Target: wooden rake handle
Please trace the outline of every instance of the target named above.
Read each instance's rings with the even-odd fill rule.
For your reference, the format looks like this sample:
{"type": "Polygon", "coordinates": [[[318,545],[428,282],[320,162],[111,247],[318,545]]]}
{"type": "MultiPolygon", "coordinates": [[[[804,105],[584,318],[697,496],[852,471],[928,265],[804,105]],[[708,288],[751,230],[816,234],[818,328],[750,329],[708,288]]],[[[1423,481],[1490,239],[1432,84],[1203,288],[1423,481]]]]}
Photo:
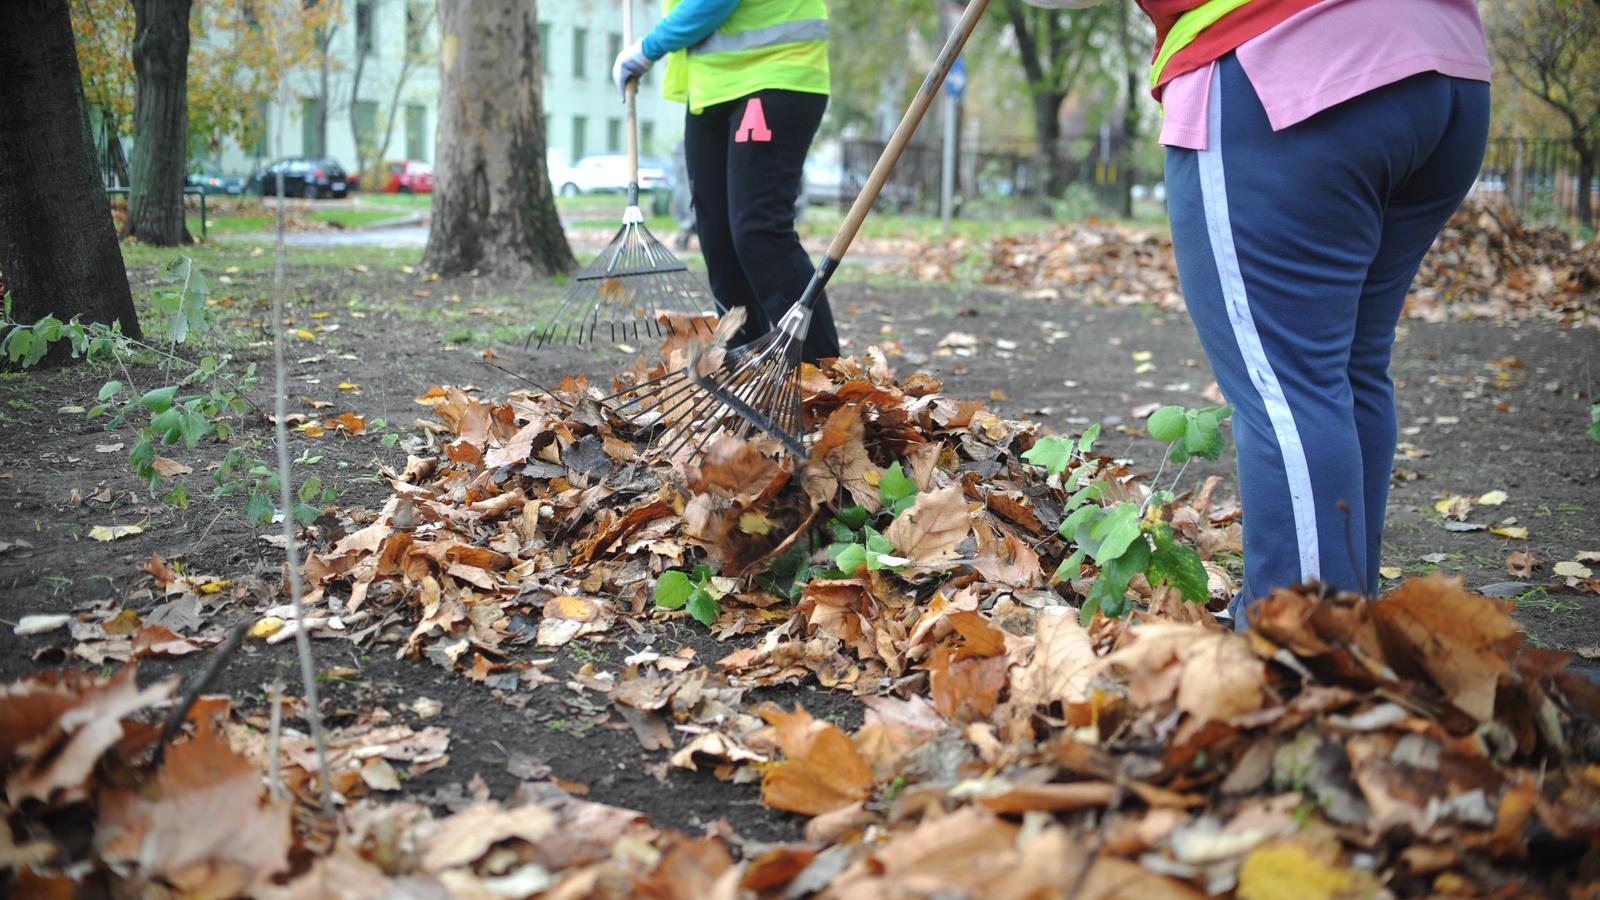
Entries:
{"type": "MultiPolygon", "coordinates": [[[[627,155],[629,178],[628,200],[629,206],[638,206],[639,158],[639,147],[637,121],[637,93],[639,77],[628,81],[624,87],[627,146],[627,155]]],[[[633,39],[633,0],[623,0],[623,48],[630,46],[633,39]]]]}
{"type": "Polygon", "coordinates": [[[989,0],[971,0],[949,36],[912,102],[900,121],[827,249],[826,256],[836,265],[844,257],[863,222],[875,204],[892,171],[942,86],[949,71],[959,57],[978,20],[989,4],[989,0]]]}

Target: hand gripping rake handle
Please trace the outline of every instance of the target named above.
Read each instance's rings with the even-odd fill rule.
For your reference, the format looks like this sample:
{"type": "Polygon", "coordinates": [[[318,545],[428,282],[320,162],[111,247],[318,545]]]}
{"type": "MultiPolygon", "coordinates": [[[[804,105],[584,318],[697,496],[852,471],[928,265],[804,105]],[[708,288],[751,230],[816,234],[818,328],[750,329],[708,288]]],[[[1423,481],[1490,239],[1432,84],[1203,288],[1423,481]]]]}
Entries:
{"type": "Polygon", "coordinates": [[[808,327],[812,307],[847,252],[861,225],[875,204],[886,182],[943,84],[949,71],[959,57],[977,22],[989,4],[989,0],[970,0],[918,90],[832,240],[798,301],[784,316],[778,327],[802,339],[808,327]]]}
{"type": "MultiPolygon", "coordinates": [[[[642,223],[643,217],[639,205],[639,152],[637,122],[637,103],[636,96],[639,81],[637,77],[627,81],[624,89],[629,180],[628,189],[628,205],[624,215],[624,223],[642,223]]],[[[633,38],[633,0],[623,0],[623,47],[631,46],[633,38]]]]}

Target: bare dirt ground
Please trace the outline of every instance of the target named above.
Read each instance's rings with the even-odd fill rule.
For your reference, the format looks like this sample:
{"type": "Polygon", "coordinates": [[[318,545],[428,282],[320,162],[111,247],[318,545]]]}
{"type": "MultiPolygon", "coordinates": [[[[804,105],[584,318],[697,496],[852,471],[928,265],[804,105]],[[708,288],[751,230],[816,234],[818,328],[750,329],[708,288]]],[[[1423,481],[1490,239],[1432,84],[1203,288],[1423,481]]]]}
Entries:
{"type": "MultiPolygon", "coordinates": [[[[1518,617],[1536,644],[1578,653],[1577,665],[1592,665],[1600,642],[1600,597],[1568,589],[1551,566],[1600,545],[1600,448],[1583,433],[1600,372],[1597,332],[1548,324],[1405,322],[1395,364],[1405,448],[1398,459],[1384,563],[1406,576],[1440,571],[1518,599],[1518,617]],[[1473,497],[1504,490],[1504,504],[1474,508],[1468,521],[1503,528],[1527,528],[1527,539],[1449,530],[1434,501],[1454,495],[1473,497]],[[1529,578],[1508,574],[1506,556],[1522,550],[1540,563],[1529,578]]],[[[284,554],[240,516],[237,498],[211,499],[208,469],[226,450],[214,443],[183,453],[192,503],[181,510],[151,499],[125,463],[127,432],[109,433],[74,409],[89,406],[110,369],[82,366],[0,380],[0,617],[130,608],[146,616],[163,601],[139,566],[153,554],[232,584],[206,611],[208,628],[252,614],[276,588],[284,554]],[[140,524],[144,532],[108,543],[88,539],[92,526],[140,524]]],[[[883,344],[900,375],[924,368],[944,378],[947,394],[984,400],[995,412],[1075,433],[1094,421],[1106,425],[1105,447],[1150,471],[1162,449],[1143,434],[1142,417],[1156,403],[1204,404],[1211,379],[1186,317],[1149,306],[1096,306],[955,284],[921,284],[849,270],[831,294],[849,352],[883,344]]],[[[752,788],[664,767],[665,752],[642,750],[631,731],[569,684],[578,668],[613,672],[633,649],[690,647],[705,661],[730,653],[692,621],[668,619],[645,623],[645,633],[602,642],[577,641],[558,652],[553,683],[509,702],[425,660],[396,660],[392,646],[368,648],[333,639],[316,643],[321,665],[345,667],[324,684],[326,715],[334,726],[377,704],[420,724],[409,708],[420,696],[442,701],[439,722],[453,730],[449,764],[405,784],[406,793],[446,807],[460,806],[475,775],[498,797],[542,767],[589,790],[589,798],[641,810],[661,824],[698,831],[723,818],[748,840],[769,841],[796,837],[800,819],[765,808],[752,788]]],[[[483,397],[497,397],[526,384],[483,363],[483,354],[541,384],[581,371],[601,378],[626,358],[626,349],[523,351],[520,338],[558,288],[463,279],[429,282],[394,265],[307,268],[290,265],[291,314],[299,324],[337,325],[295,345],[290,409],[312,417],[348,410],[390,422],[403,435],[399,446],[384,447],[377,437],[295,436],[293,454],[322,454],[316,472],[339,487],[338,506],[375,506],[390,494],[376,467],[403,465],[414,419],[428,412],[413,400],[433,385],[474,386],[483,397]]],[[[263,328],[267,271],[255,268],[213,286],[233,353],[266,363],[271,357],[263,328]]],[[[226,668],[215,690],[233,694],[241,713],[262,714],[265,683],[280,676],[292,682],[293,645],[250,642],[226,668]]],[[[0,628],[0,679],[73,662],[64,632],[22,639],[0,628]]],[[[803,683],[756,694],[853,728],[861,718],[855,699],[803,683]]],[[[190,658],[143,663],[146,675],[195,669],[190,658]]],[[[1214,465],[1190,467],[1185,482],[1232,470],[1229,455],[1214,465]]],[[[247,415],[240,439],[267,440],[268,422],[247,415]]],[[[139,267],[129,275],[141,292],[153,272],[139,267]]],[[[154,383],[155,372],[135,370],[125,376],[154,383]]]]}

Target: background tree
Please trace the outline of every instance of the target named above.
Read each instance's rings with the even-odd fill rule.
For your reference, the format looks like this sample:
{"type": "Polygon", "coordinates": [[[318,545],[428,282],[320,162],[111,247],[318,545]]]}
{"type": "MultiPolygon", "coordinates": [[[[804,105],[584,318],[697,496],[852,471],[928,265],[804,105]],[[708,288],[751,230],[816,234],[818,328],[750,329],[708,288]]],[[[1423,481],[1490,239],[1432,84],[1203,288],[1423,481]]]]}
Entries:
{"type": "MultiPolygon", "coordinates": [[[[317,58],[325,35],[329,39],[340,23],[340,5],[334,0],[294,4],[286,10],[274,7],[271,0],[233,0],[205,4],[189,20],[190,39],[186,73],[189,153],[199,155],[214,151],[230,140],[243,147],[255,146],[262,134],[261,107],[272,98],[280,80],[317,58]]],[[[135,11],[129,0],[71,0],[73,30],[86,101],[98,113],[109,140],[126,133],[133,114],[136,79],[133,61],[135,11]]]]}
{"type": "MultiPolygon", "coordinates": [[[[434,60],[427,38],[434,26],[436,11],[434,3],[408,0],[405,4],[405,26],[399,67],[393,72],[386,106],[379,108],[368,107],[369,114],[361,112],[358,98],[366,70],[366,60],[375,47],[367,42],[358,24],[356,61],[351,78],[350,120],[357,156],[356,167],[364,190],[376,190],[380,181],[379,172],[393,134],[394,124],[398,117],[404,90],[412,75],[423,65],[434,60]]],[[[371,0],[365,6],[369,19],[377,18],[381,5],[379,0],[371,0]]]]}
{"type": "Polygon", "coordinates": [[[134,147],[127,233],[156,246],[175,246],[189,240],[184,218],[184,182],[188,151],[187,83],[191,0],[132,0],[135,13],[133,60],[136,83],[133,123],[134,147]]]}
{"type": "Polygon", "coordinates": [[[437,124],[438,158],[432,202],[432,222],[423,265],[442,274],[457,274],[472,270],[501,275],[544,275],[571,270],[574,260],[556,212],[546,164],[541,99],[541,50],[538,45],[536,2],[444,3],[439,10],[441,78],[437,124]]]}
{"type": "Polygon", "coordinates": [[[1119,32],[1114,18],[1119,2],[1081,10],[1058,10],[1034,7],[1019,0],[1002,0],[1001,8],[1010,24],[1016,43],[1017,57],[1025,74],[1032,105],[1034,128],[1041,164],[1045,171],[1045,191],[1050,196],[1059,196],[1068,180],[1063,164],[1060,118],[1062,104],[1070,96],[1084,73],[1095,65],[1101,56],[1101,38],[1119,32]]]}
{"type": "Polygon", "coordinates": [[[1576,193],[1577,218],[1581,227],[1594,228],[1592,184],[1600,161],[1600,3],[1589,0],[1494,0],[1485,7],[1485,25],[1495,62],[1516,86],[1552,109],[1566,128],[1567,138],[1578,158],[1576,193]]]}
{"type": "Polygon", "coordinates": [[[0,127],[0,270],[13,297],[13,317],[26,324],[52,313],[64,321],[78,314],[85,322],[121,322],[124,332],[138,336],[138,326],[104,188],[96,171],[81,78],[73,45],[73,36],[67,0],[13,0],[0,4],[0,108],[6,111],[5,127],[0,127]]]}

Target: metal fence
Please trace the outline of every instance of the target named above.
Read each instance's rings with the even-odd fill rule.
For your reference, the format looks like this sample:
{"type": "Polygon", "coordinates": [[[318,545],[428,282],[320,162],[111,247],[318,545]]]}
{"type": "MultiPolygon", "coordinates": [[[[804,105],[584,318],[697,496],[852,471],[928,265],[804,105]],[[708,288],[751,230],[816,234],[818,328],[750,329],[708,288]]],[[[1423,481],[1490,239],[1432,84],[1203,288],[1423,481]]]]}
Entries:
{"type": "MultiPolygon", "coordinates": [[[[957,201],[966,216],[1004,215],[1022,212],[1036,213],[1050,208],[1045,186],[1050,181],[1046,161],[1032,146],[1011,142],[983,144],[964,141],[957,152],[957,201]]],[[[883,191],[878,207],[900,213],[937,214],[940,199],[941,147],[936,141],[918,141],[907,146],[883,191]]],[[[1109,212],[1120,204],[1123,151],[1121,142],[1113,140],[1089,155],[1064,142],[1055,164],[1060,186],[1086,196],[1109,212]]],[[[841,140],[838,167],[822,167],[821,185],[807,184],[813,199],[848,207],[884,148],[883,141],[864,139],[841,140]]],[[[1158,180],[1158,173],[1145,180],[1158,180]]]]}
{"type": "MultiPolygon", "coordinates": [[[[1579,165],[1577,152],[1568,141],[1553,139],[1503,138],[1490,140],[1480,175],[1472,190],[1472,195],[1481,199],[1507,203],[1522,219],[1554,223],[1571,228],[1577,221],[1579,189],[1579,165]]],[[[1594,217],[1600,218],[1600,178],[1591,173],[1592,182],[1589,200],[1594,217]]]]}
{"type": "MultiPolygon", "coordinates": [[[[1575,228],[1578,220],[1578,156],[1564,139],[1491,139],[1480,174],[1471,194],[1486,201],[1507,203],[1523,219],[1575,228]]],[[[1049,178],[1044,161],[1028,141],[983,144],[963,143],[958,154],[958,192],[962,216],[975,217],[1041,212],[1052,209],[1044,189],[1049,178]]],[[[1116,211],[1121,201],[1123,167],[1127,156],[1117,140],[1083,154],[1081,144],[1064,144],[1057,160],[1060,183],[1069,192],[1108,212],[1116,211]]],[[[939,199],[941,154],[938,142],[929,140],[910,144],[885,188],[879,208],[900,213],[937,214],[939,199]]],[[[884,147],[880,140],[852,139],[840,141],[840,165],[828,176],[837,183],[812,200],[848,206],[884,147]]],[[[1135,173],[1136,193],[1160,181],[1160,171],[1135,173]]],[[[1600,177],[1596,177],[1589,197],[1595,220],[1600,222],[1600,177]]]]}

